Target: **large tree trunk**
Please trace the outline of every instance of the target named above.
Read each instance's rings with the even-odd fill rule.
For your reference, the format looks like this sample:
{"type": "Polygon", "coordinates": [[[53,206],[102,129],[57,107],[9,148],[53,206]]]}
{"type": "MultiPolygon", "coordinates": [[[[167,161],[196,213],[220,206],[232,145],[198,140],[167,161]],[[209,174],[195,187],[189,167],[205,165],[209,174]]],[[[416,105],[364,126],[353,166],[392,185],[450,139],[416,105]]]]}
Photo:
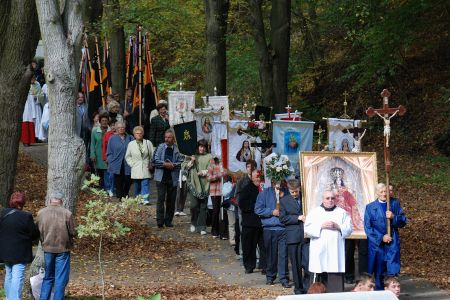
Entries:
{"type": "Polygon", "coordinates": [[[125,93],[125,37],[123,25],[119,25],[116,21],[120,14],[120,5],[118,0],[106,0],[104,9],[103,10],[107,27],[107,31],[110,42],[110,49],[111,69],[112,89],[113,93],[119,93],[120,99],[124,99],[125,93]]]}
{"type": "Polygon", "coordinates": [[[214,94],[214,86],[217,90],[217,95],[226,95],[226,42],[227,22],[229,6],[229,0],[205,0],[206,32],[206,38],[207,42],[206,49],[206,61],[205,84],[205,91],[210,95],[214,94]]]}
{"type": "Polygon", "coordinates": [[[259,61],[259,72],[261,87],[262,104],[266,106],[272,106],[274,99],[273,81],[272,58],[272,52],[270,46],[267,45],[262,10],[262,0],[249,0],[250,23],[253,30],[252,33],[254,38],[256,54],[259,61]]]}
{"type": "Polygon", "coordinates": [[[290,47],[290,30],[291,8],[291,0],[272,0],[271,21],[271,44],[274,52],[273,63],[273,88],[275,96],[275,100],[273,104],[274,112],[278,113],[284,111],[287,105],[288,93],[288,71],[290,47]]]}
{"type": "MultiPolygon", "coordinates": [[[[75,101],[78,89],[78,77],[77,68],[74,57],[80,53],[83,24],[82,19],[82,0],[66,1],[65,6],[61,7],[57,0],[35,0],[39,17],[39,22],[46,53],[45,59],[46,63],[46,77],[49,93],[49,107],[50,111],[48,149],[48,176],[47,203],[50,194],[55,191],[61,191],[64,196],[64,206],[73,212],[74,211],[84,169],[85,157],[85,147],[82,139],[75,134],[75,101]]],[[[43,253],[40,247],[33,262],[31,273],[35,274],[43,262],[43,253]]]]}
{"type": "Polygon", "coordinates": [[[0,6],[0,99],[0,110],[2,115],[0,125],[0,154],[0,206],[6,206],[10,195],[13,191],[19,143],[21,128],[20,124],[26,99],[29,89],[32,72],[29,65],[34,55],[39,38],[39,32],[36,28],[38,24],[37,19],[36,8],[34,0],[3,0],[0,6]]]}

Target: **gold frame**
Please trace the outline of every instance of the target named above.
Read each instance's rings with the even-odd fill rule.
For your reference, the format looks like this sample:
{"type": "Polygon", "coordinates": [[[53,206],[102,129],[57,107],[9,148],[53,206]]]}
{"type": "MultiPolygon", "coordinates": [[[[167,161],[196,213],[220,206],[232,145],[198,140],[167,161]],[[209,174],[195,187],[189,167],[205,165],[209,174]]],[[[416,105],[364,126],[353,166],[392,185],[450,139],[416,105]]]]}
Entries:
{"type": "MultiPolygon", "coordinates": [[[[358,176],[359,181],[353,187],[351,182],[346,186],[343,179],[342,184],[346,191],[351,190],[357,191],[360,193],[350,192],[352,199],[356,201],[356,205],[350,205],[352,213],[358,214],[364,225],[364,214],[366,205],[376,199],[375,191],[375,187],[378,182],[376,152],[361,152],[357,153],[351,152],[330,152],[306,151],[299,153],[299,158],[301,177],[302,199],[303,212],[305,216],[311,210],[319,205],[317,200],[319,196],[325,189],[320,187],[324,182],[330,182],[330,179],[324,179],[322,174],[330,174],[323,169],[325,164],[335,161],[336,165],[343,169],[345,174],[353,174],[353,176],[358,176]],[[317,171],[313,172],[311,166],[306,167],[304,162],[308,159],[315,159],[325,158],[326,159],[316,163],[317,171]],[[363,169],[350,161],[348,161],[353,158],[364,158],[368,159],[363,169]],[[315,182],[319,187],[314,189],[313,196],[311,189],[306,187],[306,182],[315,182]]],[[[349,239],[365,239],[367,238],[363,227],[362,230],[354,231],[349,239]]],[[[341,199],[345,199],[343,195],[341,199]]]]}

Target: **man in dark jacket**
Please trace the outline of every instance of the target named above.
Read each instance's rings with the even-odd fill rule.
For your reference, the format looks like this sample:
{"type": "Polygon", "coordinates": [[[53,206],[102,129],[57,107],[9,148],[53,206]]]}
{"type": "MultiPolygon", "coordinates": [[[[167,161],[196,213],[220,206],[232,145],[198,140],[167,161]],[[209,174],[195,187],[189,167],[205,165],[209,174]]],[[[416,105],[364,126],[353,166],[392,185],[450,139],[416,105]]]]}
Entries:
{"type": "Polygon", "coordinates": [[[263,272],[265,271],[266,261],[262,225],[259,216],[255,214],[254,209],[257,197],[259,193],[260,179],[256,170],[252,172],[251,181],[241,188],[239,207],[242,213],[242,229],[241,236],[243,256],[243,262],[245,270],[245,273],[253,273],[253,271],[256,267],[256,248],[259,247],[260,259],[259,265],[263,272]]]}
{"type": "Polygon", "coordinates": [[[4,262],[6,272],[4,286],[6,298],[10,300],[18,300],[22,298],[22,287],[23,287],[26,264],[32,262],[32,241],[39,237],[39,232],[34,223],[31,213],[22,211],[25,201],[24,195],[19,192],[14,192],[11,197],[9,204],[10,208],[3,209],[0,213],[0,261],[4,262]]]}
{"type": "Polygon", "coordinates": [[[294,294],[304,294],[307,292],[309,285],[309,274],[308,270],[309,256],[309,240],[304,238],[304,228],[303,228],[305,217],[303,214],[300,192],[300,184],[298,180],[294,179],[288,181],[289,194],[286,194],[280,201],[280,220],[286,227],[287,239],[288,255],[291,262],[294,285],[294,294]],[[302,268],[304,273],[304,277],[302,274],[302,268]]]}

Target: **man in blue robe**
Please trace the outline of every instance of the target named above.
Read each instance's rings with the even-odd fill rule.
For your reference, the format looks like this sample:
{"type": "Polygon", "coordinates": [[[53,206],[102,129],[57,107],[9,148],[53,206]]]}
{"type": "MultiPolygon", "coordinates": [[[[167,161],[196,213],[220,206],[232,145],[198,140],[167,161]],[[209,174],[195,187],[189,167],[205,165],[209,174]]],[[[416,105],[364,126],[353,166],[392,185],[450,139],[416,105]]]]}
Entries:
{"type": "Polygon", "coordinates": [[[387,196],[385,184],[379,183],[376,188],[377,199],[366,206],[364,221],[365,230],[368,240],[368,273],[375,273],[376,285],[376,290],[384,290],[383,280],[383,276],[397,276],[400,272],[400,243],[398,229],[404,227],[407,221],[398,199],[394,198],[390,198],[390,211],[387,210],[387,196]],[[387,219],[390,219],[391,232],[391,236],[387,235],[387,219]]]}

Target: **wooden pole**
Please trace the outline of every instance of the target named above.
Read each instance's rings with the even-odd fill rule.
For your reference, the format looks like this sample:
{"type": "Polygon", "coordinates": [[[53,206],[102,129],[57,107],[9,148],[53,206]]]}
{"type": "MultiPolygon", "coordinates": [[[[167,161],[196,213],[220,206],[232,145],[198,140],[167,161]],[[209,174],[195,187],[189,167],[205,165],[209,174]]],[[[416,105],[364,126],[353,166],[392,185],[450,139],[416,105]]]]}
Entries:
{"type": "Polygon", "coordinates": [[[129,73],[129,69],[131,57],[131,40],[130,42],[131,37],[130,36],[127,53],[126,70],[126,75],[125,92],[124,111],[127,112],[127,97],[128,89],[129,73]]]}
{"type": "Polygon", "coordinates": [[[102,102],[102,106],[105,111],[106,108],[106,104],[104,96],[103,85],[101,70],[100,57],[99,49],[98,44],[98,40],[96,35],[95,38],[95,43],[97,55],[98,73],[99,75],[100,87],[102,102]]]}
{"type": "Polygon", "coordinates": [[[142,26],[139,25],[137,29],[138,31],[138,50],[139,48],[138,56],[139,76],[139,122],[139,126],[142,126],[142,26]]]}
{"type": "Polygon", "coordinates": [[[146,50],[149,62],[149,66],[151,75],[151,84],[152,90],[155,96],[156,104],[155,102],[156,106],[159,102],[160,98],[159,91],[156,90],[155,80],[153,70],[151,57],[149,47],[149,34],[147,31],[146,36],[146,50]]]}
{"type": "MultiPolygon", "coordinates": [[[[384,157],[385,161],[386,179],[386,195],[387,211],[390,211],[390,195],[389,191],[390,179],[390,164],[391,166],[390,160],[390,156],[389,147],[386,147],[386,136],[385,138],[384,157]]],[[[391,236],[391,228],[390,223],[391,223],[389,218],[387,218],[387,232],[388,236],[391,236]]]]}

